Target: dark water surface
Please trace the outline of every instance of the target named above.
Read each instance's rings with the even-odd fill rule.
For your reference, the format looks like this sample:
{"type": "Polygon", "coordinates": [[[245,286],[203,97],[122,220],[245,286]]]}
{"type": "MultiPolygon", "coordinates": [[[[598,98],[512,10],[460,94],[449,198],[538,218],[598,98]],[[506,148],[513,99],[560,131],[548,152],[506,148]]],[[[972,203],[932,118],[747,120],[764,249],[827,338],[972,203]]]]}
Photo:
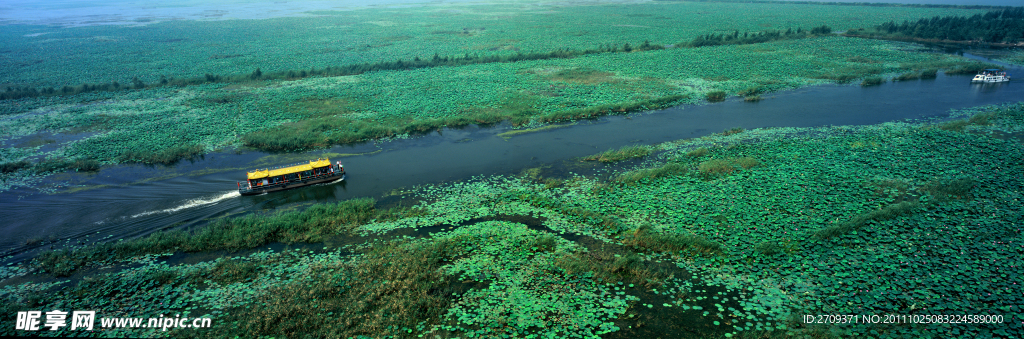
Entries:
{"type": "MultiPolygon", "coordinates": [[[[1014,83],[978,85],[970,83],[971,76],[940,76],[936,79],[893,83],[872,87],[826,85],[773,94],[754,104],[735,99],[721,103],[699,106],[683,106],[626,117],[616,116],[578,123],[574,126],[521,135],[505,139],[496,135],[505,129],[469,127],[416,138],[372,144],[336,147],[328,152],[345,153],[375,153],[339,158],[350,173],[346,182],[301,188],[259,196],[238,197],[234,184],[258,164],[281,165],[318,157],[324,150],[301,155],[235,154],[212,154],[199,161],[182,163],[172,168],[137,166],[108,167],[93,175],[71,174],[70,179],[83,189],[72,193],[44,194],[22,191],[0,193],[0,223],[4,235],[0,240],[0,254],[16,254],[7,261],[23,259],[35,249],[51,247],[52,242],[31,240],[52,239],[62,244],[93,241],[103,237],[121,238],[136,237],[162,229],[201,226],[211,218],[362,197],[378,197],[394,189],[468,178],[478,175],[518,173],[524,169],[552,164],[630,144],[648,144],[701,136],[731,128],[806,127],[829,125],[857,125],[944,115],[951,109],[1024,100],[1024,84],[1014,83]]],[[[1024,70],[1010,69],[1020,80],[1024,70]]]]}

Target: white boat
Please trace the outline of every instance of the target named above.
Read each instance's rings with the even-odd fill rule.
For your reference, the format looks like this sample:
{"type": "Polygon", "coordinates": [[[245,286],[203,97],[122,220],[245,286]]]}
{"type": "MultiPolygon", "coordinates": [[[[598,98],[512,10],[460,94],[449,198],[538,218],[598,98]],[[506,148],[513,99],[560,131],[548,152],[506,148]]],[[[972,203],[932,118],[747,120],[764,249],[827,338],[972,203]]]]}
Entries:
{"type": "Polygon", "coordinates": [[[1010,76],[1005,71],[998,69],[985,69],[975,76],[972,80],[973,82],[995,83],[1000,82],[1007,82],[1010,80],[1010,76]]]}

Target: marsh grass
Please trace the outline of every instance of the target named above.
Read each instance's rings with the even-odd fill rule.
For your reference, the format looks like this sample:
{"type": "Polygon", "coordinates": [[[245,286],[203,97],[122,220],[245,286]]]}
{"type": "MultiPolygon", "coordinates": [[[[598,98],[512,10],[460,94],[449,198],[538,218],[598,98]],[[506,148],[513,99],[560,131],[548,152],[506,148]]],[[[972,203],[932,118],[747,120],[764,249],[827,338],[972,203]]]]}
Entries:
{"type": "Polygon", "coordinates": [[[961,132],[971,124],[965,119],[961,119],[959,120],[951,121],[939,124],[935,126],[939,129],[950,131],[961,132]]]}
{"type": "Polygon", "coordinates": [[[220,327],[219,337],[289,337],[343,338],[367,336],[374,337],[401,337],[408,334],[406,330],[414,329],[424,321],[441,319],[447,310],[455,292],[462,292],[440,269],[445,262],[459,254],[460,239],[440,239],[411,242],[396,241],[375,245],[358,261],[350,264],[333,262],[312,267],[304,277],[293,277],[294,282],[274,287],[256,301],[259,312],[233,311],[227,321],[234,325],[220,327]]]}
{"type": "Polygon", "coordinates": [[[509,98],[496,108],[469,108],[457,116],[441,119],[420,119],[390,120],[381,122],[351,119],[343,116],[324,116],[286,123],[245,134],[241,138],[244,145],[263,151],[272,152],[290,152],[326,148],[333,145],[350,144],[405,134],[425,134],[445,127],[454,128],[462,128],[470,125],[489,126],[508,120],[515,125],[521,125],[534,120],[545,123],[550,123],[592,118],[605,115],[668,107],[687,97],[682,95],[673,95],[660,98],[555,112],[543,115],[533,107],[534,97],[522,96],[509,98]]]}
{"type": "Polygon", "coordinates": [[[745,89],[738,92],[737,95],[746,97],[753,96],[758,96],[768,91],[764,87],[756,86],[754,87],[750,87],[745,89]]]}
{"type": "Polygon", "coordinates": [[[233,259],[220,260],[205,274],[201,276],[195,276],[191,277],[193,281],[201,283],[207,279],[222,284],[228,284],[250,280],[256,277],[261,268],[255,262],[233,259]]]}
{"type": "Polygon", "coordinates": [[[727,93],[719,90],[720,91],[713,91],[706,94],[706,98],[708,102],[719,102],[724,101],[727,96],[727,93]]]}
{"type": "Polygon", "coordinates": [[[704,156],[710,153],[709,149],[705,147],[701,147],[687,152],[686,156],[694,158],[699,158],[704,156]]]}
{"type": "Polygon", "coordinates": [[[662,282],[668,275],[664,270],[644,260],[636,253],[619,254],[615,252],[604,250],[592,250],[588,252],[575,252],[555,259],[554,265],[562,269],[567,273],[573,275],[580,275],[592,273],[594,278],[607,282],[621,282],[647,286],[660,286],[662,282]]]}
{"type": "Polygon", "coordinates": [[[735,127],[724,131],[720,133],[719,134],[723,136],[727,136],[736,134],[741,133],[745,131],[746,130],[741,127],[735,127]]]}
{"type": "Polygon", "coordinates": [[[745,102],[757,102],[762,100],[762,97],[759,95],[753,95],[749,96],[745,96],[744,99],[745,102]]]}
{"type": "Polygon", "coordinates": [[[879,196],[891,196],[895,198],[897,202],[907,201],[915,198],[909,194],[910,185],[906,182],[902,180],[890,179],[885,180],[880,180],[869,183],[868,186],[874,188],[874,193],[879,196]]]}
{"type": "Polygon", "coordinates": [[[996,116],[996,112],[989,112],[991,113],[977,114],[972,116],[968,119],[961,119],[942,123],[926,127],[924,128],[936,128],[949,131],[962,132],[964,131],[966,127],[973,125],[985,126],[991,124],[991,120],[996,116]]]}
{"type": "Polygon", "coordinates": [[[617,81],[611,77],[615,73],[605,72],[585,67],[583,68],[574,68],[562,70],[554,73],[548,76],[548,79],[556,81],[591,84],[605,82],[610,82],[617,81]]]}
{"type": "Polygon", "coordinates": [[[545,186],[544,187],[545,190],[548,190],[556,188],[561,187],[565,184],[565,180],[554,178],[548,178],[543,181],[545,186]]]}
{"type": "Polygon", "coordinates": [[[589,161],[598,161],[604,163],[610,163],[622,161],[630,159],[645,157],[651,153],[651,148],[644,146],[634,145],[632,146],[625,146],[618,149],[609,150],[602,153],[586,157],[583,159],[589,161]]]}
{"type": "Polygon", "coordinates": [[[943,72],[948,75],[971,75],[976,74],[981,71],[985,69],[992,68],[999,68],[999,66],[993,64],[987,63],[975,62],[977,63],[964,64],[958,65],[947,69],[943,72]]]}
{"type": "Polygon", "coordinates": [[[553,252],[556,248],[555,236],[550,234],[546,234],[536,238],[531,246],[533,250],[543,252],[553,252]]]}
{"type": "Polygon", "coordinates": [[[614,104],[608,104],[578,109],[554,112],[538,117],[538,121],[546,123],[560,122],[595,118],[601,116],[613,114],[619,114],[637,111],[663,108],[671,106],[688,97],[685,95],[671,95],[663,97],[652,99],[614,104]]]}
{"type": "Polygon", "coordinates": [[[686,173],[688,170],[687,166],[680,163],[671,162],[652,168],[636,170],[624,173],[616,177],[613,181],[624,184],[632,184],[637,183],[643,180],[653,180],[659,178],[686,173]]]}
{"type": "Polygon", "coordinates": [[[880,85],[885,82],[885,78],[874,76],[876,77],[868,77],[863,80],[861,84],[861,86],[865,87],[874,86],[880,85]]]}
{"type": "Polygon", "coordinates": [[[652,231],[650,226],[645,224],[626,234],[622,243],[638,251],[645,251],[669,253],[682,256],[699,255],[719,255],[723,253],[721,245],[696,235],[666,234],[662,234],[652,231]]]}
{"type": "Polygon", "coordinates": [[[918,80],[921,78],[921,74],[917,72],[908,72],[899,75],[893,78],[893,81],[903,81],[918,80]]]}
{"type": "Polygon", "coordinates": [[[32,169],[37,173],[61,172],[66,171],[89,172],[97,171],[101,168],[101,164],[98,161],[89,159],[80,159],[72,160],[57,158],[50,158],[35,164],[32,169]]]}
{"type": "Polygon", "coordinates": [[[349,232],[359,225],[375,220],[384,221],[423,214],[422,210],[407,208],[395,208],[384,210],[374,209],[374,199],[365,198],[345,201],[335,204],[318,204],[301,211],[291,211],[268,215],[250,215],[242,217],[220,219],[207,226],[195,231],[165,231],[155,233],[147,237],[116,242],[102,243],[76,249],[61,249],[42,253],[32,262],[35,267],[58,276],[68,276],[78,268],[93,263],[127,258],[145,254],[157,254],[173,252],[194,252],[218,250],[235,250],[248,249],[274,242],[294,243],[299,242],[322,242],[328,236],[349,232]]]}
{"type": "Polygon", "coordinates": [[[12,173],[24,169],[32,167],[32,163],[24,160],[20,161],[14,162],[9,162],[0,164],[0,173],[12,173]]]}
{"type": "Polygon", "coordinates": [[[731,162],[725,159],[712,159],[698,164],[698,169],[703,176],[708,177],[717,177],[730,174],[736,170],[736,169],[731,162]]]}
{"type": "Polygon", "coordinates": [[[933,180],[918,189],[920,192],[929,194],[938,201],[946,201],[950,199],[969,199],[971,191],[976,183],[973,179],[967,178],[961,178],[959,179],[953,179],[933,180]]]}
{"type": "Polygon", "coordinates": [[[742,157],[738,158],[712,159],[700,163],[697,168],[701,175],[706,179],[712,179],[722,177],[731,174],[740,168],[745,169],[749,169],[757,166],[761,164],[759,160],[749,157],[742,157]]]}
{"type": "Polygon", "coordinates": [[[550,130],[568,127],[572,125],[547,125],[542,127],[527,129],[513,130],[497,134],[497,136],[507,139],[519,135],[550,130]]]}
{"type": "Polygon", "coordinates": [[[846,234],[862,227],[871,221],[881,221],[893,219],[900,216],[909,215],[915,212],[921,204],[915,201],[905,201],[900,203],[892,204],[880,209],[855,216],[848,221],[842,224],[825,228],[814,233],[814,236],[819,239],[828,239],[846,234]]]}
{"type": "Polygon", "coordinates": [[[938,70],[934,68],[929,68],[931,69],[926,69],[921,71],[920,74],[920,78],[923,79],[936,79],[938,70]]]}
{"type": "Polygon", "coordinates": [[[885,69],[883,66],[876,64],[853,64],[829,71],[823,71],[814,76],[815,78],[832,80],[838,83],[848,83],[858,78],[885,73],[885,69]]]}
{"type": "Polygon", "coordinates": [[[617,217],[613,215],[608,215],[585,208],[571,205],[538,194],[522,192],[512,192],[509,198],[519,200],[539,208],[549,209],[561,213],[566,216],[577,221],[596,226],[610,233],[617,233],[626,229],[626,225],[617,217]]]}

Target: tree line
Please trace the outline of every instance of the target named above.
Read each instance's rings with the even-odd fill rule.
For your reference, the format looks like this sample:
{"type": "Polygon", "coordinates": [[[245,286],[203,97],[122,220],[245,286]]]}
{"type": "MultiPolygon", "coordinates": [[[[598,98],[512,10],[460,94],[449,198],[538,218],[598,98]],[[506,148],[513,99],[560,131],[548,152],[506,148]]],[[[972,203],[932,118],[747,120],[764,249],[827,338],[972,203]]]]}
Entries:
{"type": "Polygon", "coordinates": [[[801,27],[794,30],[790,28],[785,31],[779,31],[745,32],[741,34],[738,30],[730,34],[710,34],[697,36],[692,41],[681,44],[690,47],[695,47],[736,44],[748,44],[761,43],[779,40],[798,39],[813,36],[827,35],[832,33],[832,28],[823,24],[822,26],[812,28],[810,31],[804,31],[801,27]]]}
{"type": "Polygon", "coordinates": [[[968,17],[962,16],[938,16],[918,20],[914,22],[905,21],[900,24],[892,21],[876,26],[876,32],[867,32],[867,34],[883,37],[910,37],[915,38],[960,41],[972,41],[990,43],[1005,43],[1012,44],[1024,42],[1024,7],[1019,7],[987,12],[968,17]]]}
{"type": "MultiPolygon", "coordinates": [[[[206,73],[201,77],[186,78],[162,77],[156,82],[146,83],[135,77],[127,85],[117,82],[93,84],[87,83],[75,86],[37,88],[28,86],[10,86],[0,93],[0,100],[45,96],[70,95],[91,92],[128,90],[167,86],[183,86],[213,83],[236,83],[260,80],[292,80],[315,76],[340,76],[355,75],[376,71],[399,70],[447,66],[457,66],[488,63],[507,63],[520,61],[573,58],[585,55],[605,53],[634,52],[665,49],[664,45],[652,44],[649,40],[637,45],[625,44],[620,46],[615,44],[605,44],[593,49],[577,50],[567,48],[546,52],[521,53],[505,55],[489,55],[483,56],[467,53],[461,56],[441,56],[435,53],[431,58],[415,57],[411,60],[401,59],[394,61],[386,61],[320,68],[281,71],[265,73],[259,67],[249,74],[223,75],[206,73]]],[[[715,34],[701,35],[688,42],[679,43],[674,47],[695,47],[719,45],[760,43],[777,40],[802,38],[811,35],[819,35],[830,34],[832,30],[827,26],[820,26],[808,31],[801,29],[782,31],[744,32],[741,36],[737,30],[732,34],[715,34]]]]}

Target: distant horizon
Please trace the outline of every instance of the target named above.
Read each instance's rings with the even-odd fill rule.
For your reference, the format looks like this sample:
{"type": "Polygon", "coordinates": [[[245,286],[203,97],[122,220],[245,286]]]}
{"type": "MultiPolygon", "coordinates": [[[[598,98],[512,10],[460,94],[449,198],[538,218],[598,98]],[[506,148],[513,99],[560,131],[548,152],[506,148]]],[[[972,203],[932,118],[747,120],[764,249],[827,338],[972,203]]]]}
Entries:
{"type": "MultiPolygon", "coordinates": [[[[341,11],[380,7],[388,7],[505,4],[519,5],[538,4],[561,6],[578,4],[627,3],[646,3],[656,0],[627,0],[557,1],[540,0],[528,1],[432,0],[391,0],[381,1],[347,0],[334,1],[322,0],[304,0],[281,2],[272,0],[266,1],[224,0],[215,1],[177,0],[163,2],[115,1],[105,2],[76,0],[66,1],[40,2],[29,0],[9,0],[0,6],[0,25],[15,24],[52,25],[69,27],[99,25],[145,25],[157,22],[177,20],[208,20],[259,19],[308,16],[315,11],[341,11]]],[[[784,2],[833,2],[961,6],[1011,6],[1020,5],[1019,0],[777,0],[784,2]]]]}
{"type": "Polygon", "coordinates": [[[779,0],[782,1],[789,1],[830,2],[859,3],[876,3],[899,4],[930,5],[970,6],[1006,6],[1017,7],[1021,6],[1021,0],[779,0]]]}

